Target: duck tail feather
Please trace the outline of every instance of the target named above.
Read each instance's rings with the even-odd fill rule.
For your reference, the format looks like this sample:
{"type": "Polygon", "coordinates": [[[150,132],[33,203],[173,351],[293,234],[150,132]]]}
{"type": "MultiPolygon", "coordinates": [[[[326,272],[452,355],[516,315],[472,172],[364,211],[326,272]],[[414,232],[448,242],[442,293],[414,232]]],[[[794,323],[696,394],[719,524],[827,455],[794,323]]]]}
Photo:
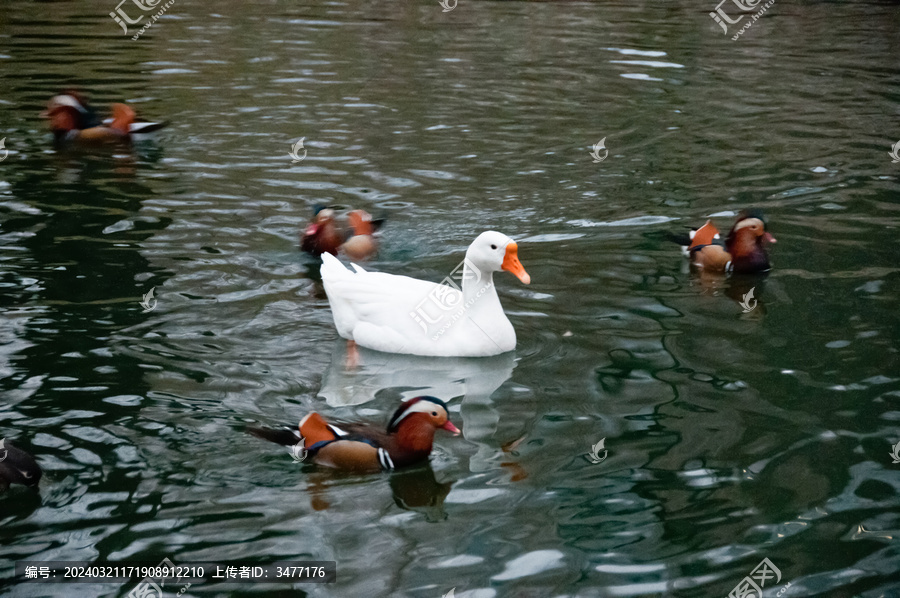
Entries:
{"type": "Polygon", "coordinates": [[[146,134],[153,133],[169,125],[169,121],[155,122],[138,121],[140,122],[135,122],[130,125],[130,132],[133,134],[146,134]]]}
{"type": "Polygon", "coordinates": [[[251,427],[247,431],[252,435],[279,445],[290,446],[295,445],[299,441],[300,437],[296,430],[287,427],[275,429],[271,428],[251,427]]]}
{"type": "Polygon", "coordinates": [[[323,252],[321,255],[322,265],[321,270],[324,276],[329,273],[337,277],[347,270],[341,262],[335,256],[328,252],[323,252]]]}

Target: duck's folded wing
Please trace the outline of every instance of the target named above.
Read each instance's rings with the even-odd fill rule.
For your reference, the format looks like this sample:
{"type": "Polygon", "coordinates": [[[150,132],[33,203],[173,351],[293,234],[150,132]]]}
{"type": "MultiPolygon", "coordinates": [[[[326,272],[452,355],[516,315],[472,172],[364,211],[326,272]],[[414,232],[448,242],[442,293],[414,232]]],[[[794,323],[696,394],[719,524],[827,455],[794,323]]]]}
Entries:
{"type": "Polygon", "coordinates": [[[441,302],[451,305],[461,304],[462,293],[452,287],[402,276],[383,273],[369,272],[354,264],[355,272],[348,270],[333,256],[323,253],[322,279],[331,304],[336,325],[341,336],[360,341],[356,336],[360,333],[375,337],[386,335],[385,341],[394,341],[422,336],[426,333],[426,326],[420,322],[423,318],[429,323],[445,316],[446,312],[441,302]]]}
{"type": "Polygon", "coordinates": [[[341,423],[341,428],[347,432],[345,438],[356,440],[365,440],[370,442],[377,447],[385,447],[390,443],[391,439],[390,435],[381,427],[377,427],[370,424],[360,423],[341,423]]]}

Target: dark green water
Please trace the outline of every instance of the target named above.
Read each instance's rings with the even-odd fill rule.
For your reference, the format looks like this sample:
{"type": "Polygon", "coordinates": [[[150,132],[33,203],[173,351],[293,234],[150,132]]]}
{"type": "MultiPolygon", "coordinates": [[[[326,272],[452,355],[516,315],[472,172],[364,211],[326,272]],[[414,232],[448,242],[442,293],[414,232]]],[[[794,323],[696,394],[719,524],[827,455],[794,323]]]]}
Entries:
{"type": "Polygon", "coordinates": [[[900,475],[889,454],[900,438],[900,361],[898,355],[900,168],[888,154],[900,137],[900,13],[892,2],[778,2],[735,42],[708,17],[716,2],[492,2],[464,0],[445,14],[437,2],[178,1],[136,42],[111,20],[115,0],[41,3],[7,0],[0,16],[0,134],[10,152],[0,169],[0,434],[35,453],[45,472],[39,494],[17,486],[0,496],[0,594],[12,596],[123,596],[134,586],[13,584],[11,563],[22,560],[241,562],[316,559],[337,561],[336,585],[197,583],[184,596],[320,596],[499,597],[724,597],[766,557],[782,574],[764,595],[801,596],[897,596],[900,475]],[[497,278],[501,299],[519,336],[516,353],[485,360],[428,360],[364,353],[361,368],[348,372],[323,291],[297,249],[298,235],[316,202],[362,207],[388,216],[383,247],[372,268],[439,281],[451,271],[477,233],[492,228],[517,238],[530,287],[505,274],[497,278]],[[400,397],[424,393],[448,399],[462,437],[438,436],[430,468],[392,475],[340,476],[296,465],[286,451],[246,435],[246,425],[295,422],[312,408],[328,416],[386,421],[400,397]],[[56,153],[39,113],[51,95],[76,82],[102,107],[124,99],[147,118],[172,121],[156,140],[110,156],[56,153]],[[739,208],[764,207],[776,238],[767,280],[699,281],[663,234],[713,219],[726,230],[739,208]],[[754,286],[759,306],[745,315],[736,299],[754,286]],[[609,458],[593,465],[585,454],[604,437],[609,458]],[[303,136],[308,158],[294,165],[287,152],[303,136]],[[609,156],[595,164],[588,151],[604,136],[609,156]],[[138,301],[155,286],[157,309],[143,314],[138,301]]]}

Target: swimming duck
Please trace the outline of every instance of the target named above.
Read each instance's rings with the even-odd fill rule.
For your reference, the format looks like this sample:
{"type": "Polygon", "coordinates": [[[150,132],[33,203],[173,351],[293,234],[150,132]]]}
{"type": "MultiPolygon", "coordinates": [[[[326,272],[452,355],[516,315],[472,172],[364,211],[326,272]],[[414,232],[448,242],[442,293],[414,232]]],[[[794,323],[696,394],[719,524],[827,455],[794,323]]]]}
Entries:
{"type": "Polygon", "coordinates": [[[341,423],[340,427],[329,424],[316,412],[310,413],[302,419],[296,429],[287,428],[283,429],[250,428],[250,432],[256,436],[282,445],[298,447],[302,459],[322,466],[357,472],[387,471],[417,464],[427,460],[432,450],[434,434],[437,429],[444,429],[457,436],[460,432],[450,421],[447,405],[441,400],[430,396],[423,396],[414,398],[400,406],[390,419],[386,428],[366,423],[341,423]]]}
{"type": "Polygon", "coordinates": [[[84,97],[75,91],[67,91],[51,98],[47,110],[41,115],[50,118],[50,127],[58,144],[73,142],[92,144],[124,143],[130,141],[133,135],[154,132],[168,123],[137,122],[134,110],[125,104],[115,103],[111,106],[112,117],[102,121],[88,104],[84,97]]]}
{"type": "Polygon", "coordinates": [[[478,236],[468,248],[464,261],[441,284],[385,273],[367,271],[354,263],[352,273],[330,254],[323,254],[321,271],[324,287],[332,309],[335,325],[340,336],[368,348],[384,352],[445,357],[480,357],[500,354],[515,349],[517,336],[501,305],[493,281],[493,273],[502,270],[510,271],[525,284],[530,284],[530,277],[518,259],[516,242],[500,232],[487,231],[478,236]],[[454,279],[461,279],[461,290],[454,279]]]}
{"type": "Polygon", "coordinates": [[[6,439],[0,439],[0,491],[4,491],[12,484],[20,484],[32,487],[37,486],[42,476],[42,471],[34,458],[26,452],[14,446],[6,439]]]}
{"type": "Polygon", "coordinates": [[[374,220],[370,214],[363,210],[352,210],[344,214],[339,214],[335,209],[322,206],[316,206],[313,220],[304,231],[301,237],[301,249],[317,257],[326,252],[336,256],[341,249],[352,259],[360,260],[368,258],[377,251],[375,232],[383,223],[383,219],[374,220]]]}
{"type": "Polygon", "coordinates": [[[693,232],[688,250],[692,265],[705,271],[743,274],[764,272],[770,269],[766,248],[766,243],[775,243],[776,239],[768,232],[765,218],[760,210],[752,209],[740,212],[723,245],[720,239],[719,232],[709,219],[700,229],[693,232]]]}

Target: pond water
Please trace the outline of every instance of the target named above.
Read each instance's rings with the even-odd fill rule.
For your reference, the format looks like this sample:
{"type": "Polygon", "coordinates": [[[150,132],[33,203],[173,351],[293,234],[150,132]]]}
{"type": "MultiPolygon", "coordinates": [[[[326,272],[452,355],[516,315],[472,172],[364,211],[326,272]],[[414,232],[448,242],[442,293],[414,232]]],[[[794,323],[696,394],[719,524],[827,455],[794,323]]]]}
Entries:
{"type": "Polygon", "coordinates": [[[435,2],[177,1],[136,41],[109,17],[116,0],[41,3],[7,0],[0,24],[0,133],[9,152],[0,169],[0,434],[33,453],[45,471],[39,493],[16,485],[0,496],[0,594],[12,596],[125,596],[135,585],[16,583],[11,564],[23,560],[211,562],[337,561],[336,584],[198,582],[184,596],[340,596],[478,597],[725,596],[767,558],[779,577],[766,580],[766,596],[897,596],[900,474],[889,453],[900,438],[900,369],[898,359],[900,167],[888,153],[900,138],[897,46],[900,14],[892,2],[775,3],[734,42],[709,15],[716,3],[461,1],[447,13],[435,2]],[[359,367],[349,370],[314,263],[298,252],[298,236],[316,203],[361,207],[387,217],[381,251],[366,267],[438,281],[454,269],[474,236],[491,228],[515,237],[531,286],[506,273],[495,277],[501,300],[519,336],[516,352],[488,359],[414,359],[362,351],[359,367]],[[392,475],[338,475],[295,463],[286,450],[247,435],[246,426],[292,424],[313,408],[327,417],[386,421],[402,397],[431,393],[448,401],[461,437],[439,433],[430,466],[392,475]],[[87,154],[55,151],[40,113],[50,96],[75,83],[100,107],[126,100],[144,117],[171,121],[156,138],[127,151],[87,154]],[[777,241],[768,278],[702,281],[666,236],[712,219],[726,231],[740,208],[764,208],[777,241]],[[745,314],[738,301],[754,288],[758,307],[745,314]],[[158,305],[146,314],[138,302],[153,287],[158,305]],[[307,157],[295,164],[288,153],[302,136],[307,157]],[[607,457],[593,464],[587,454],[603,438],[607,457]],[[603,138],[608,155],[596,163],[589,152],[603,138]]]}

